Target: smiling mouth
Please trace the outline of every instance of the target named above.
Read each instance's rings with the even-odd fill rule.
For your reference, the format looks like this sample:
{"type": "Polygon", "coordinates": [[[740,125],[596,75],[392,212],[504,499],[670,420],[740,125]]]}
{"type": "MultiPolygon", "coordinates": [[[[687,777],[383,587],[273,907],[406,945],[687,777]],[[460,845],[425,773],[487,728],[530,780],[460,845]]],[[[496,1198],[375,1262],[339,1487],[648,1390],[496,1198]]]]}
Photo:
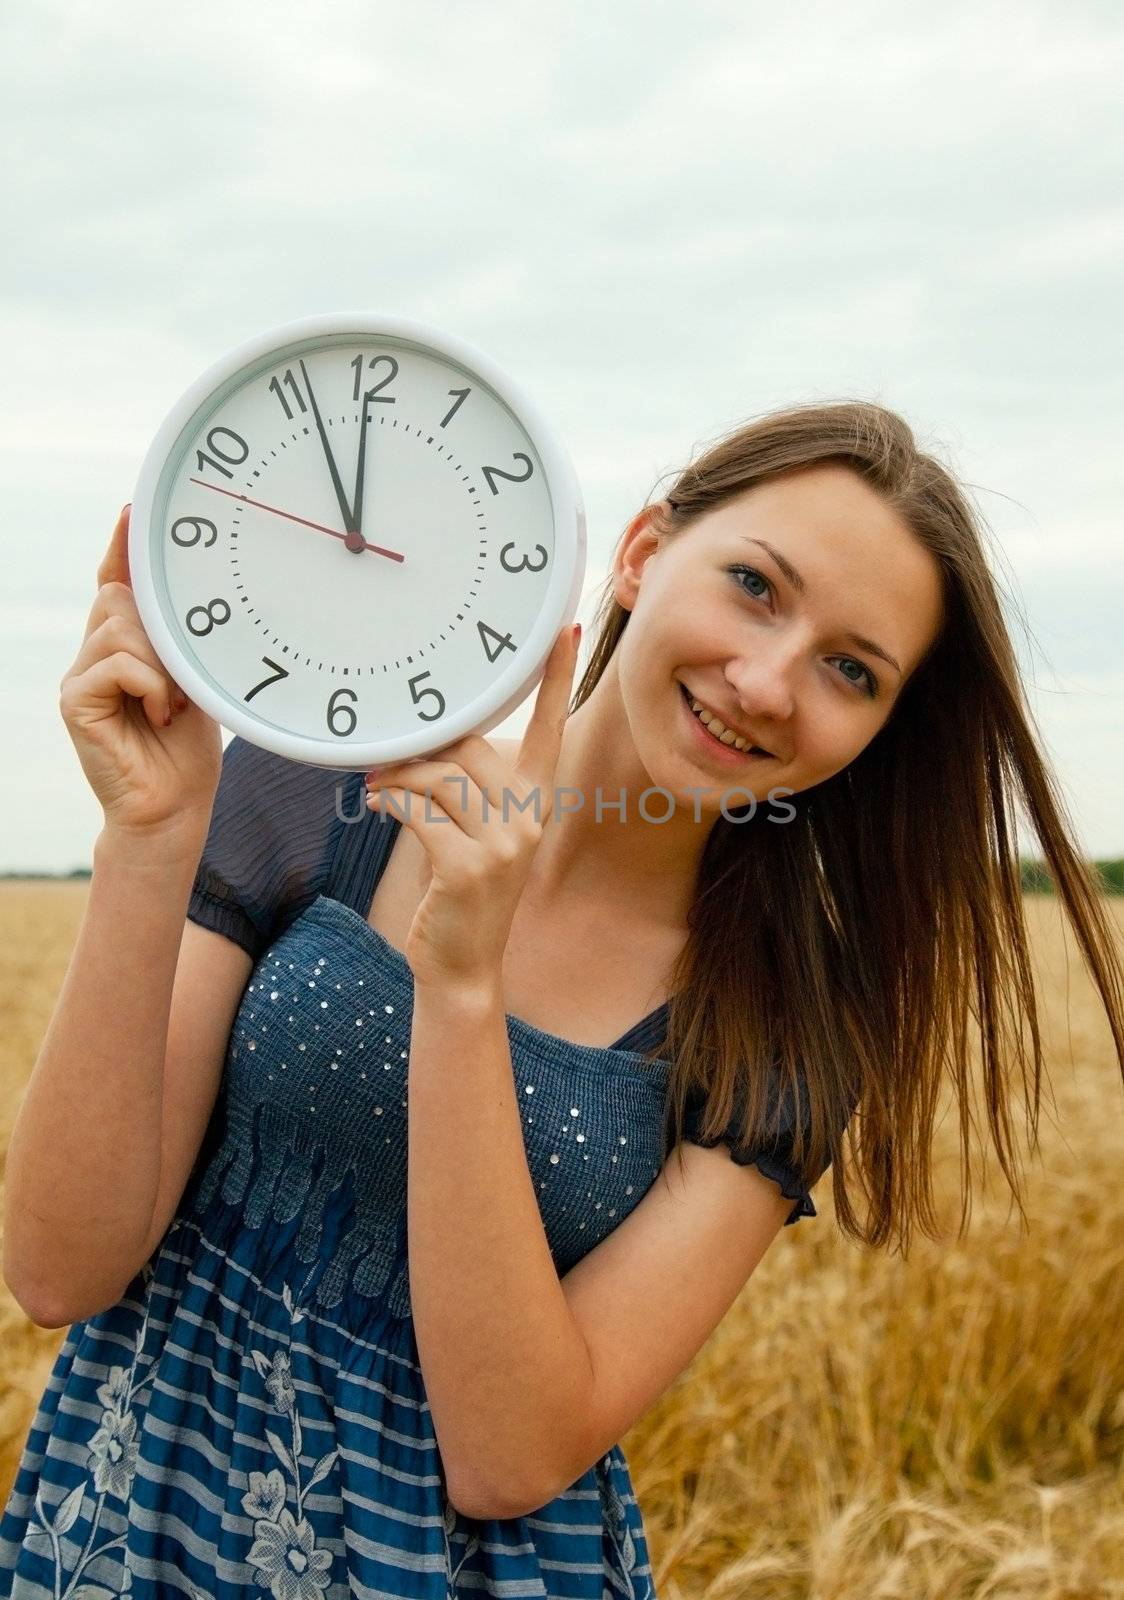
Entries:
{"type": "Polygon", "coordinates": [[[679,687],[687,712],[697,722],[704,733],[717,747],[733,755],[757,758],[771,758],[772,753],[759,746],[753,746],[744,750],[730,742],[725,742],[714,735],[693,709],[691,702],[693,698],[685,685],[680,682],[679,687]]]}

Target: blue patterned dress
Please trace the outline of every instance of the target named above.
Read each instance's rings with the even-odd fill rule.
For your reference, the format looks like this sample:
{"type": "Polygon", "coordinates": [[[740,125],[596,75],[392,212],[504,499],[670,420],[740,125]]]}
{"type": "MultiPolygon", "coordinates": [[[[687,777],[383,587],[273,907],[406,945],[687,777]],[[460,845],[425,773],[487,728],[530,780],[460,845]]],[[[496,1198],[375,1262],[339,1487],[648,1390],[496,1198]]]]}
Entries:
{"type": "MultiPolygon", "coordinates": [[[[655,1600],[644,1526],[622,1450],[615,1445],[564,1492],[529,1516],[475,1520],[450,1505],[412,1325],[406,1241],[408,1063],[413,977],[404,956],[365,920],[377,882],[402,823],[365,809],[363,777],[286,761],[234,737],[224,752],[222,776],[188,915],[239,943],[256,961],[232,1029],[215,1109],[176,1214],[157,1249],[115,1305],[69,1327],[33,1421],[0,1526],[0,1596],[93,1600],[109,1595],[235,1598],[271,1594],[278,1600],[445,1600],[479,1594],[511,1600],[655,1600]]],[[[509,1015],[507,1025],[529,1169],[559,1276],[615,1230],[661,1171],[666,1003],[608,1048],[580,1046],[509,1015]]],[[[796,1202],[787,1222],[817,1213],[792,1164],[789,1142],[734,1158],[757,1163],[796,1202]]]]}

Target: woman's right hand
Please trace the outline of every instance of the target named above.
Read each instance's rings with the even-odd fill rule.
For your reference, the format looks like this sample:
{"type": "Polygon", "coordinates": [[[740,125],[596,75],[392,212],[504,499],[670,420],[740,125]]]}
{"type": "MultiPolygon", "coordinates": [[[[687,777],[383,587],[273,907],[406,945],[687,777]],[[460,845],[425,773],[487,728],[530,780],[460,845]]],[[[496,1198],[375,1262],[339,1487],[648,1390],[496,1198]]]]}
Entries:
{"type": "Polygon", "coordinates": [[[99,584],[79,653],[60,683],[60,710],[84,771],[103,808],[106,826],[136,835],[164,836],[181,828],[205,836],[221,771],[222,749],[220,725],[187,698],[157,656],[142,623],[131,586],[128,559],[129,505],[121,512],[96,576],[99,584]]]}

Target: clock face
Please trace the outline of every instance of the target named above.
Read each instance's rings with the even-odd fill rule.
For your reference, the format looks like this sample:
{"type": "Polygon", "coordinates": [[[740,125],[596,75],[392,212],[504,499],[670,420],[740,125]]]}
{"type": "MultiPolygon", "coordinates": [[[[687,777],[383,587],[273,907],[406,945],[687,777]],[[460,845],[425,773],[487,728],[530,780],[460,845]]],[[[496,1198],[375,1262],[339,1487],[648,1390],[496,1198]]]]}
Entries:
{"type": "Polygon", "coordinates": [[[482,353],[439,331],[387,316],[310,318],[243,346],[206,373],[173,410],[145,459],[131,517],[130,564],[138,607],[155,650],[188,694],[221,722],[254,743],[317,764],[347,767],[426,753],[503,720],[536,682],[559,629],[574,616],[584,570],[585,536],[580,496],[570,463],[533,405],[482,353]]]}

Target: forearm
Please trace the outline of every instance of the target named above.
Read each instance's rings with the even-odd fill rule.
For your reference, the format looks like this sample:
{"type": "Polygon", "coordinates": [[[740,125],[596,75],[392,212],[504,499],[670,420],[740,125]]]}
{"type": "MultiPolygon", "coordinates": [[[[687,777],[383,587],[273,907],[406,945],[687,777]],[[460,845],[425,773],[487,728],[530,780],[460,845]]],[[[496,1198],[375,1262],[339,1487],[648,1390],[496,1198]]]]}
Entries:
{"type": "Polygon", "coordinates": [[[15,1295],[40,1321],[53,1317],[52,1307],[96,1301],[117,1287],[122,1263],[133,1259],[147,1232],[158,1189],[161,1155],[162,1082],[171,999],[187,904],[206,831],[152,841],[129,840],[104,832],[95,843],[93,872],[83,919],[59,996],[13,1126],[5,1171],[4,1276],[15,1295]]]}
{"type": "Polygon", "coordinates": [[[553,1463],[572,1459],[574,1435],[587,1411],[592,1379],[588,1349],[565,1298],[545,1235],[526,1158],[498,975],[494,986],[468,994],[416,986],[409,1064],[408,1229],[410,1293],[416,1337],[436,1432],[450,1482],[463,1498],[459,1508],[480,1515],[515,1514],[519,1506],[544,1503],[553,1463]]]}

